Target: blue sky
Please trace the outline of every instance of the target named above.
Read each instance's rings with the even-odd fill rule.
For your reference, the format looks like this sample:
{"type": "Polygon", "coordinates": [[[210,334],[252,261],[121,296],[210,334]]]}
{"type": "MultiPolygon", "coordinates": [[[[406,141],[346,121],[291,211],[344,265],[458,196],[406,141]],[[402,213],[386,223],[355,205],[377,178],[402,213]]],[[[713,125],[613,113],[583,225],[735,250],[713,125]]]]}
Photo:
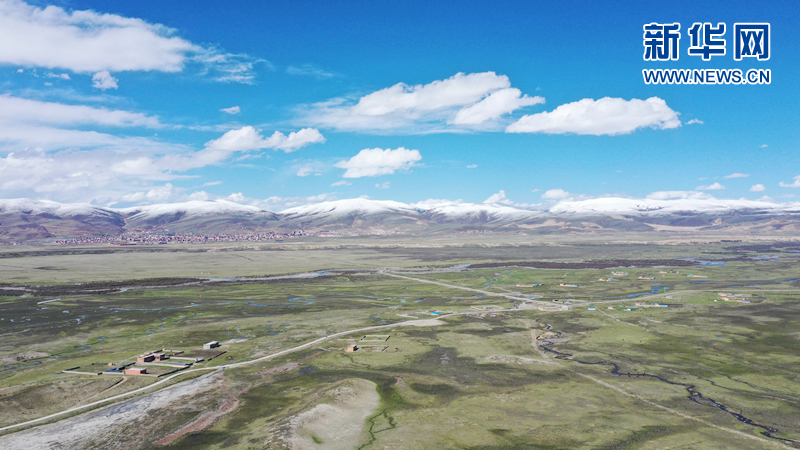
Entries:
{"type": "Polygon", "coordinates": [[[227,199],[275,210],[306,203],[363,196],[406,202],[441,199],[526,205],[607,196],[642,198],[738,198],[795,201],[800,191],[799,137],[800,97],[799,6],[794,2],[726,2],[723,7],[686,1],[664,5],[543,2],[202,2],[32,1],[0,0],[0,198],[27,198],[121,206],[203,199],[227,199]],[[642,69],[753,69],[771,69],[770,85],[646,85],[642,69]],[[735,22],[771,23],[771,59],[733,61],[732,30],[735,22]],[[681,23],[679,61],[643,61],[643,24],[681,23]],[[726,54],[706,61],[686,53],[693,22],[726,23],[726,54]]]}

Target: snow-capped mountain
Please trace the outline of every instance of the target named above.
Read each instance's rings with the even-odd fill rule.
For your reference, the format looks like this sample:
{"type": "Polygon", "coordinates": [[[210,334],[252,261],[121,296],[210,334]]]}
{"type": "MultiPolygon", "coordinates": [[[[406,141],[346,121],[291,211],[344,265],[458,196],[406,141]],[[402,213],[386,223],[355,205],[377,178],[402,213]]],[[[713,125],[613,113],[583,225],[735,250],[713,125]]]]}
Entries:
{"type": "Polygon", "coordinates": [[[539,219],[549,217],[545,212],[517,208],[502,204],[441,202],[443,203],[423,204],[425,203],[416,204],[417,208],[424,211],[425,218],[435,222],[456,222],[474,224],[494,224],[516,222],[539,219]]]}
{"type": "Polygon", "coordinates": [[[547,211],[554,216],[568,215],[585,216],[613,214],[644,216],[662,216],[671,214],[686,213],[720,214],[741,211],[753,212],[758,211],[770,212],[779,214],[791,212],[793,210],[800,210],[800,203],[785,204],[762,201],[756,201],[743,199],[737,200],[703,199],[668,199],[664,200],[652,199],[634,199],[611,197],[579,201],[561,202],[555,204],[547,211]]]}
{"type": "Polygon", "coordinates": [[[275,214],[270,211],[266,211],[254,206],[244,205],[237,203],[224,200],[217,200],[215,201],[193,201],[181,203],[163,204],[126,208],[117,210],[120,213],[127,216],[132,219],[151,219],[164,216],[175,215],[206,216],[225,214],[275,214]]]}
{"type": "Polygon", "coordinates": [[[768,201],[703,199],[659,199],[601,198],[578,201],[567,201],[524,208],[498,203],[467,203],[442,200],[431,200],[412,204],[357,198],[299,206],[276,213],[257,207],[224,200],[177,203],[114,209],[85,204],[63,204],[55,202],[24,199],[0,200],[0,240],[8,241],[95,234],[116,234],[137,229],[166,229],[176,232],[191,231],[205,233],[271,230],[320,229],[358,230],[363,229],[405,232],[437,232],[487,230],[538,232],[542,233],[677,230],[689,227],[693,230],[722,230],[731,229],[800,231],[800,203],[777,203],[768,201]]]}
{"type": "Polygon", "coordinates": [[[291,208],[281,212],[282,220],[305,228],[312,227],[343,228],[372,228],[380,226],[392,230],[398,230],[402,228],[425,226],[421,221],[421,212],[407,204],[393,201],[383,201],[357,198],[351,199],[325,202],[291,208]]]}
{"type": "Polygon", "coordinates": [[[356,214],[363,215],[386,214],[417,214],[418,210],[407,204],[394,201],[385,201],[373,200],[362,198],[350,199],[324,202],[296,207],[287,209],[280,213],[288,219],[299,218],[308,218],[331,217],[356,214]]]}

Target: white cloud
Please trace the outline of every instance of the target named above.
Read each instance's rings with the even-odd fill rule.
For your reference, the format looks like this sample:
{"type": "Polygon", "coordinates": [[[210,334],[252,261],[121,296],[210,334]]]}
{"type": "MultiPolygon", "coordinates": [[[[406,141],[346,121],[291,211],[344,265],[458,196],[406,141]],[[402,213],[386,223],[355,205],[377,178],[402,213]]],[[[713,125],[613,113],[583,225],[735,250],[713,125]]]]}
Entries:
{"type": "Polygon", "coordinates": [[[750,192],[762,192],[766,190],[765,186],[762,184],[755,184],[750,188],[750,192]]]}
{"type": "Polygon", "coordinates": [[[490,94],[485,98],[477,103],[459,110],[451,121],[452,124],[467,125],[476,125],[481,124],[489,120],[494,120],[499,118],[503,115],[511,112],[522,107],[544,103],[545,99],[539,96],[531,97],[522,94],[520,90],[515,88],[505,88],[490,94]]]}
{"type": "Polygon", "coordinates": [[[313,125],[353,131],[401,130],[405,132],[457,131],[478,126],[485,128],[493,126],[496,119],[519,108],[543,102],[542,97],[526,97],[517,89],[511,88],[508,77],[491,72],[469,74],[459,73],[447,79],[412,86],[402,83],[373,92],[358,99],[354,104],[352,99],[340,98],[307,106],[300,111],[301,121],[313,125]]]}
{"type": "Polygon", "coordinates": [[[240,112],[240,107],[238,106],[232,106],[234,107],[220,109],[221,112],[224,112],[230,114],[239,114],[240,112]]]}
{"type": "Polygon", "coordinates": [[[99,14],[92,11],[75,11],[69,13],[54,5],[40,9],[17,0],[7,0],[0,5],[0,62],[24,66],[35,66],[51,68],[61,68],[83,73],[89,72],[137,70],[175,72],[181,70],[187,52],[199,51],[198,47],[180,38],[170,36],[174,31],[161,25],[152,25],[138,19],[111,14],[99,14]]]}
{"type": "Polygon", "coordinates": [[[386,189],[390,188],[390,181],[385,181],[387,182],[375,184],[375,187],[379,189],[386,189]]]}
{"type": "Polygon", "coordinates": [[[508,199],[504,190],[500,190],[500,191],[492,195],[482,203],[492,204],[496,203],[507,204],[513,203],[508,199]]]}
{"type": "Polygon", "coordinates": [[[679,114],[668,107],[665,101],[657,97],[652,97],[646,100],[613,98],[606,97],[598,100],[586,99],[562,105],[550,112],[545,112],[524,116],[506,128],[507,133],[536,133],[559,134],[573,133],[583,135],[611,135],[628,134],[639,128],[648,127],[663,129],[675,128],[680,126],[679,114]]]}
{"type": "Polygon", "coordinates": [[[311,76],[319,80],[340,76],[334,72],[326,71],[312,64],[304,64],[298,67],[294,66],[288,66],[286,69],[286,73],[292,75],[311,76]]]}
{"type": "MultiPolygon", "coordinates": [[[[35,197],[34,193],[48,192],[50,197],[66,198],[71,201],[80,198],[85,201],[100,198],[120,199],[124,195],[135,195],[142,201],[153,198],[156,192],[147,196],[149,191],[141,191],[142,182],[155,181],[166,181],[189,177],[180,173],[194,169],[224,162],[235,153],[252,149],[252,145],[245,145],[230,135],[211,142],[212,146],[199,151],[184,146],[170,145],[144,138],[119,137],[102,133],[60,129],[44,126],[11,125],[5,128],[0,126],[0,142],[10,142],[15,146],[33,137],[45,148],[70,148],[50,153],[37,149],[10,152],[5,158],[0,157],[0,190],[6,195],[25,197],[35,197]],[[79,150],[75,147],[97,147],[91,150],[79,150]]],[[[258,138],[258,148],[287,148],[302,143],[302,139],[280,134],[267,139],[258,138]]]]}
{"type": "Polygon", "coordinates": [[[765,195],[758,199],[756,200],[760,201],[769,202],[774,202],[774,199],[770,197],[765,195]]]}
{"type": "Polygon", "coordinates": [[[299,169],[296,174],[297,176],[302,177],[308,176],[310,174],[314,173],[314,169],[313,168],[308,166],[304,166],[299,169]]]}
{"type": "Polygon", "coordinates": [[[722,177],[726,179],[737,178],[746,178],[750,176],[749,174],[738,173],[735,173],[722,177]]]}
{"type": "Polygon", "coordinates": [[[800,188],[800,175],[793,177],[794,181],[794,182],[790,184],[790,183],[781,182],[778,184],[782,187],[800,188]]]}
{"type": "Polygon", "coordinates": [[[411,150],[401,147],[394,150],[377,148],[371,149],[363,149],[359,153],[348,160],[339,162],[334,165],[335,167],[345,169],[344,178],[356,178],[392,174],[399,170],[408,170],[416,165],[415,163],[423,158],[418,150],[411,150]]]}
{"type": "Polygon", "coordinates": [[[780,198],[794,198],[797,196],[794,194],[784,194],[780,196],[778,197],[780,198]]]}
{"type": "Polygon", "coordinates": [[[704,122],[700,120],[695,118],[696,119],[692,119],[685,123],[688,125],[695,124],[704,124],[704,122]]]}
{"type": "Polygon", "coordinates": [[[122,201],[132,203],[158,203],[178,200],[177,199],[179,193],[180,193],[179,189],[174,186],[170,183],[166,183],[165,185],[151,189],[145,192],[141,191],[122,196],[122,201]]]}
{"type": "Polygon", "coordinates": [[[223,184],[223,181],[215,181],[211,182],[207,182],[202,185],[202,186],[206,187],[207,186],[212,186],[219,185],[223,184]]]}
{"type": "Polygon", "coordinates": [[[541,196],[542,199],[564,199],[570,197],[571,195],[570,193],[562,189],[551,189],[544,192],[541,196]]]}
{"type": "Polygon", "coordinates": [[[69,80],[71,79],[69,75],[70,74],[65,73],[57,74],[51,72],[46,74],[46,77],[51,78],[57,78],[65,80],[69,80]]]}
{"type": "Polygon", "coordinates": [[[309,175],[313,175],[317,176],[322,174],[322,171],[324,167],[320,162],[316,161],[312,161],[304,164],[297,169],[296,175],[300,177],[304,177],[309,175]]]}
{"type": "Polygon", "coordinates": [[[645,197],[648,199],[660,200],[679,199],[714,199],[714,197],[709,194],[703,192],[693,191],[658,191],[650,194],[645,197]]]}
{"type": "MultiPolygon", "coordinates": [[[[24,125],[58,125],[63,126],[86,125],[93,125],[127,127],[142,126],[152,128],[158,128],[162,126],[157,117],[120,110],[110,110],[106,108],[98,108],[80,105],[72,105],[19,98],[0,94],[0,126],[13,124],[24,125]]],[[[36,136],[30,136],[31,140],[35,140],[36,136]]]]}
{"type": "Polygon", "coordinates": [[[175,35],[175,30],[159,24],[151,24],[136,18],[129,18],[113,14],[100,14],[90,10],[69,12],[57,6],[51,6],[41,9],[18,0],[0,1],[0,63],[29,67],[61,68],[78,73],[94,73],[128,71],[147,71],[180,72],[188,62],[196,62],[203,66],[206,73],[214,72],[217,80],[228,81],[250,82],[253,77],[253,59],[244,55],[234,55],[222,53],[216,48],[196,45],[175,35]]]}
{"type": "Polygon", "coordinates": [[[270,137],[265,139],[258,130],[251,126],[245,126],[239,129],[228,131],[221,137],[206,143],[207,149],[224,151],[228,152],[270,148],[284,151],[288,153],[296,150],[306,145],[317,143],[325,143],[325,138],[318,130],[311,128],[302,129],[296,132],[291,132],[288,136],[276,130],[270,137]]]}
{"type": "Polygon", "coordinates": [[[717,182],[714,183],[710,185],[705,185],[698,186],[694,189],[696,190],[720,190],[725,189],[727,188],[723,185],[717,182]]]}
{"type": "Polygon", "coordinates": [[[118,89],[117,79],[110,75],[109,71],[102,71],[94,74],[92,78],[93,83],[93,87],[101,90],[114,89],[118,89]]]}
{"type": "Polygon", "coordinates": [[[340,180],[342,181],[335,182],[330,185],[333,186],[349,186],[353,184],[345,180],[340,180]]]}
{"type": "Polygon", "coordinates": [[[473,169],[478,167],[478,165],[476,164],[471,164],[467,166],[465,166],[469,169],[473,169]]]}
{"type": "Polygon", "coordinates": [[[764,144],[759,147],[763,148],[767,148],[769,146],[766,144],[764,144]]]}

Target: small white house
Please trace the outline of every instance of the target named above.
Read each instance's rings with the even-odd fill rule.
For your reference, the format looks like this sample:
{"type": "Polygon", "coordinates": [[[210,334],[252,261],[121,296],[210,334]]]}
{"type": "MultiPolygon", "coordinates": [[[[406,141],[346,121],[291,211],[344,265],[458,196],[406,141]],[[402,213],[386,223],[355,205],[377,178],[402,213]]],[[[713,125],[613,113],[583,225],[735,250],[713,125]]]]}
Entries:
{"type": "Polygon", "coordinates": [[[203,349],[206,350],[210,350],[214,348],[219,347],[220,345],[219,341],[213,341],[203,344],[203,349]]]}

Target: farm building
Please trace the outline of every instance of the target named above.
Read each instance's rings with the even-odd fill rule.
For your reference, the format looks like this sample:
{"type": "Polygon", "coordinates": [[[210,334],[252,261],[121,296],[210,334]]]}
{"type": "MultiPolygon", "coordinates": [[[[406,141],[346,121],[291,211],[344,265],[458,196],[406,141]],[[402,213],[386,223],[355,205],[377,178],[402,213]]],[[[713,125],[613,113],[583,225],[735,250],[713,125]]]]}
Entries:
{"type": "Polygon", "coordinates": [[[149,354],[142,354],[137,357],[137,362],[142,363],[151,362],[155,360],[155,355],[151,353],[149,354]]]}
{"type": "Polygon", "coordinates": [[[203,350],[210,350],[214,348],[216,348],[220,346],[220,343],[217,341],[213,341],[203,344],[203,350]]]}
{"type": "Polygon", "coordinates": [[[351,345],[346,348],[346,352],[354,352],[358,350],[358,346],[356,344],[352,344],[354,345],[351,345]]]}
{"type": "Polygon", "coordinates": [[[127,368],[124,370],[124,374],[127,375],[142,375],[147,373],[147,369],[145,368],[131,367],[132,368],[127,368]]]}

